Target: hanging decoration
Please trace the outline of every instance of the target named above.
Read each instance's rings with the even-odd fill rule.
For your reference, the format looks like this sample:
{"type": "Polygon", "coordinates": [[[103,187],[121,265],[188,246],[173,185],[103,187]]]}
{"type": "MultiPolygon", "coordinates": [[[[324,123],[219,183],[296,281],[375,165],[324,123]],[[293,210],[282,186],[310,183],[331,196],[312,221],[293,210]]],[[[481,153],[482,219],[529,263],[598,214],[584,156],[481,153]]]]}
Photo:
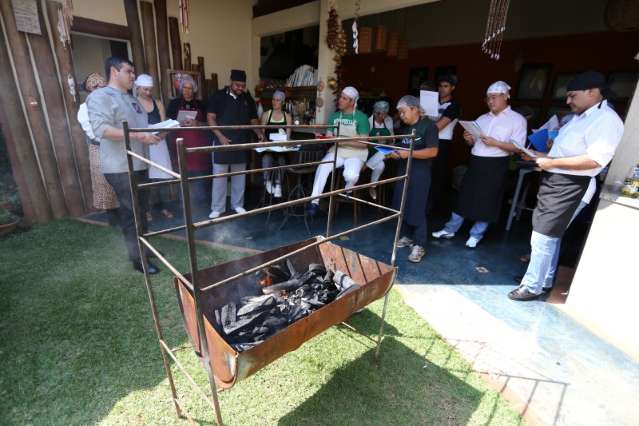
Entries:
{"type": "Polygon", "coordinates": [[[359,41],[358,22],[360,7],[360,0],[356,0],[355,3],[354,19],[353,21],[352,28],[353,48],[356,55],[359,53],[359,41]]]}
{"type": "MultiPolygon", "coordinates": [[[[327,21],[327,37],[326,41],[329,48],[335,52],[333,59],[335,63],[335,73],[338,82],[341,82],[341,66],[342,58],[347,52],[347,41],[346,34],[343,28],[343,26],[336,10],[334,7],[330,7],[329,12],[329,17],[327,21]]],[[[337,95],[340,89],[337,86],[332,93],[337,95]]]]}
{"type": "Polygon", "coordinates": [[[190,27],[190,15],[191,7],[190,0],[178,0],[179,19],[182,32],[188,35],[190,27]]]}
{"type": "Polygon", "coordinates": [[[61,44],[66,48],[70,45],[71,41],[70,31],[72,26],[73,20],[73,5],[72,0],[64,0],[61,2],[62,6],[58,11],[58,18],[57,27],[60,39],[61,44]]]}
{"type": "Polygon", "coordinates": [[[504,34],[506,30],[506,23],[510,0],[491,0],[488,12],[488,15],[484,38],[482,44],[482,51],[488,55],[492,60],[500,60],[500,52],[504,34]]]}

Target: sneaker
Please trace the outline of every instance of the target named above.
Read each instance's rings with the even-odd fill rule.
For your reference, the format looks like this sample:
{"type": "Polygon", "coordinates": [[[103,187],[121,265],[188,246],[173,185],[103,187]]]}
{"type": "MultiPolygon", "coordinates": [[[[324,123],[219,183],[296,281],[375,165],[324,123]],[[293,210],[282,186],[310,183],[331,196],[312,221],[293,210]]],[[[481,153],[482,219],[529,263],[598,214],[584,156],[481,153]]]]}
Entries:
{"type": "Polygon", "coordinates": [[[413,245],[413,239],[412,241],[409,237],[403,236],[405,237],[401,237],[397,242],[396,247],[401,248],[405,247],[409,247],[413,245]]]}
{"type": "Polygon", "coordinates": [[[375,187],[370,187],[369,189],[369,193],[370,197],[372,200],[376,200],[377,198],[377,191],[375,187]]]}
{"type": "Polygon", "coordinates": [[[411,262],[415,263],[419,263],[422,259],[425,254],[425,249],[421,246],[417,245],[413,245],[412,248],[410,255],[408,256],[408,260],[411,262]]]}
{"type": "Polygon", "coordinates": [[[246,211],[243,207],[237,206],[239,207],[235,207],[234,210],[237,214],[241,214],[246,213],[246,211]]]}
{"type": "Polygon", "coordinates": [[[319,205],[314,203],[309,203],[309,205],[307,209],[307,214],[310,216],[316,216],[319,211],[319,205]]]}
{"type": "Polygon", "coordinates": [[[268,194],[273,194],[273,189],[272,182],[269,180],[268,179],[265,183],[265,188],[268,194]]]}
{"type": "Polygon", "coordinates": [[[471,248],[472,249],[476,248],[476,247],[480,240],[481,239],[476,237],[470,236],[472,237],[469,237],[465,244],[467,248],[471,248]]]}
{"type": "Polygon", "coordinates": [[[444,229],[442,229],[442,230],[434,232],[431,234],[433,238],[440,239],[440,238],[449,239],[453,238],[455,235],[455,233],[452,233],[448,232],[444,229]]]}
{"type": "Polygon", "coordinates": [[[211,211],[211,212],[208,217],[211,219],[215,219],[219,217],[221,217],[220,216],[222,212],[216,211],[211,211]]]}
{"type": "Polygon", "coordinates": [[[282,188],[280,184],[276,184],[273,190],[273,196],[276,198],[281,198],[282,196],[282,188]]]}

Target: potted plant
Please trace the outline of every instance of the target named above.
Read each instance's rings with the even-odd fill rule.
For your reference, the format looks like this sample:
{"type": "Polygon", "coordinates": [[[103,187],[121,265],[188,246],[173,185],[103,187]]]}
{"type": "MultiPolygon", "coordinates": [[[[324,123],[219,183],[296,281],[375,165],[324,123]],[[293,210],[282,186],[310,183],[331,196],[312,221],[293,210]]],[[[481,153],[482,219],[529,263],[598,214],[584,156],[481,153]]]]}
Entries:
{"type": "Polygon", "coordinates": [[[0,236],[7,234],[13,231],[17,227],[19,220],[19,218],[13,214],[8,210],[6,208],[0,207],[0,236]]]}

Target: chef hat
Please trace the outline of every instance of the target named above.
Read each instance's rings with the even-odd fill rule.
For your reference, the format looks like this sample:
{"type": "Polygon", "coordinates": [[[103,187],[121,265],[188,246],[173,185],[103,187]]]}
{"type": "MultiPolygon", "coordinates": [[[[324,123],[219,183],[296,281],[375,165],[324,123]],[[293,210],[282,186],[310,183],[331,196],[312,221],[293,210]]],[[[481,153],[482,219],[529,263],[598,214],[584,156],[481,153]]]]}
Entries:
{"type": "Polygon", "coordinates": [[[90,92],[94,90],[100,86],[105,86],[107,83],[106,79],[102,75],[98,73],[90,73],[86,78],[83,85],[84,90],[90,92]]]}
{"type": "Polygon", "coordinates": [[[138,75],[134,83],[136,87],[153,87],[153,77],[147,74],[141,74],[139,75],[138,75]]]}
{"type": "Polygon", "coordinates": [[[272,98],[273,99],[277,99],[281,101],[284,101],[286,97],[286,96],[284,92],[280,90],[277,90],[273,93],[272,98]]]}
{"type": "Polygon", "coordinates": [[[348,86],[343,89],[341,93],[346,96],[353,100],[356,104],[359,97],[359,93],[356,88],[355,88],[351,86],[348,86]]]}
{"type": "Polygon", "coordinates": [[[397,105],[397,109],[404,107],[414,108],[418,108],[422,113],[424,112],[419,100],[417,97],[410,95],[405,95],[398,101],[397,105]]]}
{"type": "Polygon", "coordinates": [[[489,86],[486,92],[487,95],[492,94],[505,94],[508,98],[510,97],[509,92],[511,88],[506,82],[502,81],[497,81],[495,82],[489,86]]]}
{"type": "Polygon", "coordinates": [[[375,113],[380,112],[388,113],[389,109],[389,104],[387,101],[381,100],[374,103],[373,110],[375,113]]]}

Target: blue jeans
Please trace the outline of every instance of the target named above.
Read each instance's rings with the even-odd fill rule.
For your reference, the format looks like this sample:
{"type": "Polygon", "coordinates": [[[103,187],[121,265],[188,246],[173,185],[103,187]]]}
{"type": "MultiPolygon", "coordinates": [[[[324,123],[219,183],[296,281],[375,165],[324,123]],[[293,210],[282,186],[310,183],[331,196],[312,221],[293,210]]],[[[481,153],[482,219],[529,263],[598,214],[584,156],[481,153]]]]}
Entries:
{"type": "MultiPolygon", "coordinates": [[[[453,212],[450,219],[445,225],[444,230],[449,233],[456,233],[463,224],[465,218],[453,212]]],[[[481,240],[488,227],[488,222],[476,221],[470,231],[471,236],[481,240]]]]}
{"type": "MultiPolygon", "coordinates": [[[[531,255],[529,264],[526,273],[521,281],[521,285],[526,287],[529,292],[536,294],[540,294],[544,288],[552,288],[557,268],[559,258],[561,242],[561,238],[555,237],[550,237],[533,231],[531,237],[531,255]]],[[[582,201],[571,218],[569,225],[579,213],[588,204],[582,201]]]]}

